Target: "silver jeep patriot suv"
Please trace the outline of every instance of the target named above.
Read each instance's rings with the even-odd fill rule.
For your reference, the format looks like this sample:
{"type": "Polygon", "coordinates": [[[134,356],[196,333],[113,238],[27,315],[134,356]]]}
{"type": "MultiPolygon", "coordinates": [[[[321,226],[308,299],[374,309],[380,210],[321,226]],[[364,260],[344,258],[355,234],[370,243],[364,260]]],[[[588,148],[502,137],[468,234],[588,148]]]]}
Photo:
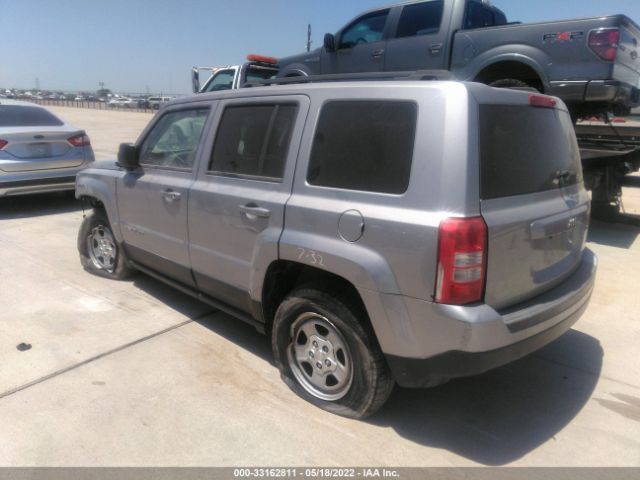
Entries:
{"type": "Polygon", "coordinates": [[[279,85],[200,95],[171,102],[155,116],[134,145],[121,145],[117,162],[97,162],[77,176],[76,197],[87,199],[95,209],[79,228],[78,247],[85,270],[118,280],[139,269],[257,327],[269,336],[281,376],[294,392],[325,410],[355,418],[367,417],[383,405],[396,383],[405,387],[427,387],[503,365],[542,347],[569,329],[587,307],[594,281],[597,257],[585,247],[590,205],[583,183],[579,154],[569,115],[562,101],[548,96],[469,83],[397,80],[279,85]]]}

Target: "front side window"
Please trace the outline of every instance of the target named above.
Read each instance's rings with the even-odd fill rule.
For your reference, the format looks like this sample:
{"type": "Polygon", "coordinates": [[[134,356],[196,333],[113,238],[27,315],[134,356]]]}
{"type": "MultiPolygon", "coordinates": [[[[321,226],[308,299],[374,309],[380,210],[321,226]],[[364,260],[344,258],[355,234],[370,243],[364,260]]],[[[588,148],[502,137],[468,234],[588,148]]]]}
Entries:
{"type": "Polygon", "coordinates": [[[383,40],[384,29],[389,12],[389,10],[384,10],[365,15],[350,25],[342,34],[338,48],[342,49],[347,48],[351,48],[359,44],[377,42],[383,40]]]}
{"type": "Polygon", "coordinates": [[[230,106],[225,109],[220,122],[212,154],[209,170],[213,173],[225,174],[235,176],[252,176],[273,179],[282,179],[290,141],[298,108],[296,104],[262,104],[260,105],[246,105],[230,106]]]}
{"type": "Polygon", "coordinates": [[[195,156],[208,112],[204,107],[196,109],[184,110],[166,113],[154,126],[143,143],[140,150],[140,163],[144,165],[192,169],[195,160],[195,156]]]}
{"type": "Polygon", "coordinates": [[[444,4],[444,0],[437,0],[428,2],[413,4],[404,7],[398,24],[397,37],[408,37],[435,33],[439,31],[443,13],[444,4]]]}
{"type": "Polygon", "coordinates": [[[326,103],[320,115],[314,139],[307,175],[307,182],[312,185],[363,191],[397,194],[404,193],[408,187],[412,161],[417,113],[417,107],[413,102],[403,101],[334,101],[326,103]]]}
{"type": "Polygon", "coordinates": [[[209,92],[232,89],[232,86],[235,74],[235,70],[229,69],[231,70],[224,70],[217,73],[211,81],[207,84],[206,92],[209,92]]]}

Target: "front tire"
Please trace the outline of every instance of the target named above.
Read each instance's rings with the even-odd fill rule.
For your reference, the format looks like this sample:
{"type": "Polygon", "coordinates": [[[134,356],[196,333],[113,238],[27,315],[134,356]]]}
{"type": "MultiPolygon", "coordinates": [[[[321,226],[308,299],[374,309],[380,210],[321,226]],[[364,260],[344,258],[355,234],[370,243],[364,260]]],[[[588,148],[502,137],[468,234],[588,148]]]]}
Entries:
{"type": "Polygon", "coordinates": [[[94,210],[94,212],[84,218],[78,234],[78,249],[82,266],[87,271],[93,274],[111,279],[122,280],[128,278],[133,273],[133,269],[129,266],[125,253],[120,245],[116,241],[105,213],[99,210],[94,210]]]}
{"type": "Polygon", "coordinates": [[[272,346],[277,366],[285,383],[299,396],[322,409],[346,417],[360,419],[370,416],[383,405],[391,393],[395,384],[372,329],[358,320],[365,314],[349,302],[312,288],[302,288],[291,293],[280,305],[275,315],[272,333],[272,346]]]}

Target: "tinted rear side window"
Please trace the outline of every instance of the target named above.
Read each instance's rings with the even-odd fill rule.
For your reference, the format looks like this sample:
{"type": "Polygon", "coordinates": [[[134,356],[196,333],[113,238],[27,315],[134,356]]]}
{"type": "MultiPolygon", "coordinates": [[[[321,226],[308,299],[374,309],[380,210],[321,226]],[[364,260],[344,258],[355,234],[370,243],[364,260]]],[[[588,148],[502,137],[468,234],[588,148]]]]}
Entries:
{"type": "Polygon", "coordinates": [[[406,37],[434,33],[439,30],[443,12],[444,1],[440,0],[404,6],[398,25],[397,37],[406,37]]]}
{"type": "Polygon", "coordinates": [[[493,10],[478,2],[471,1],[467,4],[467,8],[465,14],[464,29],[471,29],[487,27],[497,25],[502,25],[506,23],[506,20],[503,15],[498,15],[498,18],[495,18],[493,10]]]}
{"type": "Polygon", "coordinates": [[[336,101],[326,103],[322,109],[314,139],[307,177],[307,181],[313,185],[374,192],[400,194],[405,192],[409,182],[414,142],[417,108],[413,102],[389,101],[336,101]]]}
{"type": "Polygon", "coordinates": [[[28,106],[8,105],[0,105],[0,126],[5,127],[23,127],[46,126],[60,126],[64,124],[62,121],[48,111],[41,108],[28,106]]]}
{"type": "Polygon", "coordinates": [[[227,107],[224,111],[216,137],[209,170],[215,173],[282,179],[288,150],[297,112],[297,106],[289,104],[282,105],[248,105],[227,107]]]}
{"type": "Polygon", "coordinates": [[[568,113],[555,109],[505,105],[480,105],[480,114],[481,198],[487,199],[532,193],[558,188],[559,184],[566,185],[575,184],[582,181],[582,174],[579,151],[568,113]]]}

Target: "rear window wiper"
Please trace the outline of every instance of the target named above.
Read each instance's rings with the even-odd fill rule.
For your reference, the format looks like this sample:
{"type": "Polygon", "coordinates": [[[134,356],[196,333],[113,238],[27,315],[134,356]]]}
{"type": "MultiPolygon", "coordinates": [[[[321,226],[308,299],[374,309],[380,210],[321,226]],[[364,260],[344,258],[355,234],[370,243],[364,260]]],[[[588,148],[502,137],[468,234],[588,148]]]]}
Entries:
{"type": "Polygon", "coordinates": [[[575,178],[576,172],[572,170],[556,170],[554,177],[554,184],[555,184],[561,187],[565,186],[573,176],[575,178]]]}

